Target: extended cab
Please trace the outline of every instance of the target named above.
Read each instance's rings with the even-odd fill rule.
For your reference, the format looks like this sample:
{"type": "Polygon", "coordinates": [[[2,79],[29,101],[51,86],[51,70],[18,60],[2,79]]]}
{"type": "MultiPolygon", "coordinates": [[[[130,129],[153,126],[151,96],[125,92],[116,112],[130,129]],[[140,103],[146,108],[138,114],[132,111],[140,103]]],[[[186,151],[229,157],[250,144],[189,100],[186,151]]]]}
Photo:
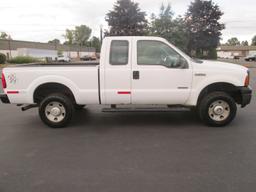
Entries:
{"type": "Polygon", "coordinates": [[[70,121],[74,113],[74,109],[82,108],[84,105],[95,104],[108,105],[113,108],[109,111],[119,110],[121,105],[150,106],[165,105],[167,109],[173,106],[180,106],[190,108],[197,112],[202,121],[211,126],[223,126],[228,124],[234,119],[237,109],[237,105],[244,107],[250,103],[252,92],[249,86],[249,72],[247,68],[238,65],[230,64],[214,61],[200,61],[192,59],[167,41],[161,38],[155,37],[106,37],[102,46],[100,64],[85,64],[34,64],[4,68],[2,72],[2,81],[4,92],[1,96],[2,102],[23,105],[23,111],[33,107],[39,107],[39,114],[43,122],[52,127],[57,128],[66,126],[70,121]]]}

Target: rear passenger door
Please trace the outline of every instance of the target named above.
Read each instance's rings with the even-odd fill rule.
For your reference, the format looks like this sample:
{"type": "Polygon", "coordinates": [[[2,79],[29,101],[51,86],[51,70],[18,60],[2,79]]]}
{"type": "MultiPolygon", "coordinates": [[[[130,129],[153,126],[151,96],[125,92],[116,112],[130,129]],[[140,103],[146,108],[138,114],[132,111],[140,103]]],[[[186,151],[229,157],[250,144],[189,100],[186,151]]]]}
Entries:
{"type": "Polygon", "coordinates": [[[131,104],[131,39],[127,38],[121,39],[123,38],[114,38],[113,40],[109,41],[107,47],[109,47],[110,52],[107,51],[106,61],[104,69],[104,86],[105,104],[131,104]]]}

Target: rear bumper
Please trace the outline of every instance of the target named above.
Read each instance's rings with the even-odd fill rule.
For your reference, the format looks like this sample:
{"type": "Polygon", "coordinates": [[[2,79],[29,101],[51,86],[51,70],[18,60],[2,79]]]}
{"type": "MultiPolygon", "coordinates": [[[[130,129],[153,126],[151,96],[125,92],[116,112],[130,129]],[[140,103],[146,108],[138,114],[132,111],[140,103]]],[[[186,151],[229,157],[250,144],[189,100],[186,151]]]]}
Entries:
{"type": "Polygon", "coordinates": [[[0,100],[3,102],[1,103],[10,104],[10,101],[7,95],[5,94],[0,94],[0,100]]]}
{"type": "Polygon", "coordinates": [[[252,89],[248,87],[239,87],[239,90],[241,94],[241,104],[242,108],[248,105],[249,104],[250,104],[252,96],[252,89]]]}

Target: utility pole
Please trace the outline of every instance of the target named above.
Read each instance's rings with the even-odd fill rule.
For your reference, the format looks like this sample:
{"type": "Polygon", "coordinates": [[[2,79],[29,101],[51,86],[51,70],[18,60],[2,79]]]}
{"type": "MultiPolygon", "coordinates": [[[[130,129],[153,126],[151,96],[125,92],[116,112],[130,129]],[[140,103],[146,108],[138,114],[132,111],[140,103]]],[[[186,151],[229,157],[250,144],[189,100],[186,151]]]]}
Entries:
{"type": "Polygon", "coordinates": [[[13,58],[12,57],[11,44],[11,36],[9,34],[8,39],[8,44],[10,57],[9,59],[13,58]]]}
{"type": "Polygon", "coordinates": [[[100,25],[100,39],[102,45],[103,39],[103,25],[100,25]]]}

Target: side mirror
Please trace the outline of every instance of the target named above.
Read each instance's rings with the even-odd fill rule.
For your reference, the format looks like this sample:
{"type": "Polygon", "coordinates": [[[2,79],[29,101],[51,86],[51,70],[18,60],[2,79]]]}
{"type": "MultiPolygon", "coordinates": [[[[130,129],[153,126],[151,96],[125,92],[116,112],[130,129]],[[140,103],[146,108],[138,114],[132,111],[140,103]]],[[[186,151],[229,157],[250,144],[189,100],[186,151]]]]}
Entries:
{"type": "Polygon", "coordinates": [[[180,55],[179,60],[179,65],[181,69],[187,69],[188,68],[188,64],[186,60],[182,57],[180,55]]]}

